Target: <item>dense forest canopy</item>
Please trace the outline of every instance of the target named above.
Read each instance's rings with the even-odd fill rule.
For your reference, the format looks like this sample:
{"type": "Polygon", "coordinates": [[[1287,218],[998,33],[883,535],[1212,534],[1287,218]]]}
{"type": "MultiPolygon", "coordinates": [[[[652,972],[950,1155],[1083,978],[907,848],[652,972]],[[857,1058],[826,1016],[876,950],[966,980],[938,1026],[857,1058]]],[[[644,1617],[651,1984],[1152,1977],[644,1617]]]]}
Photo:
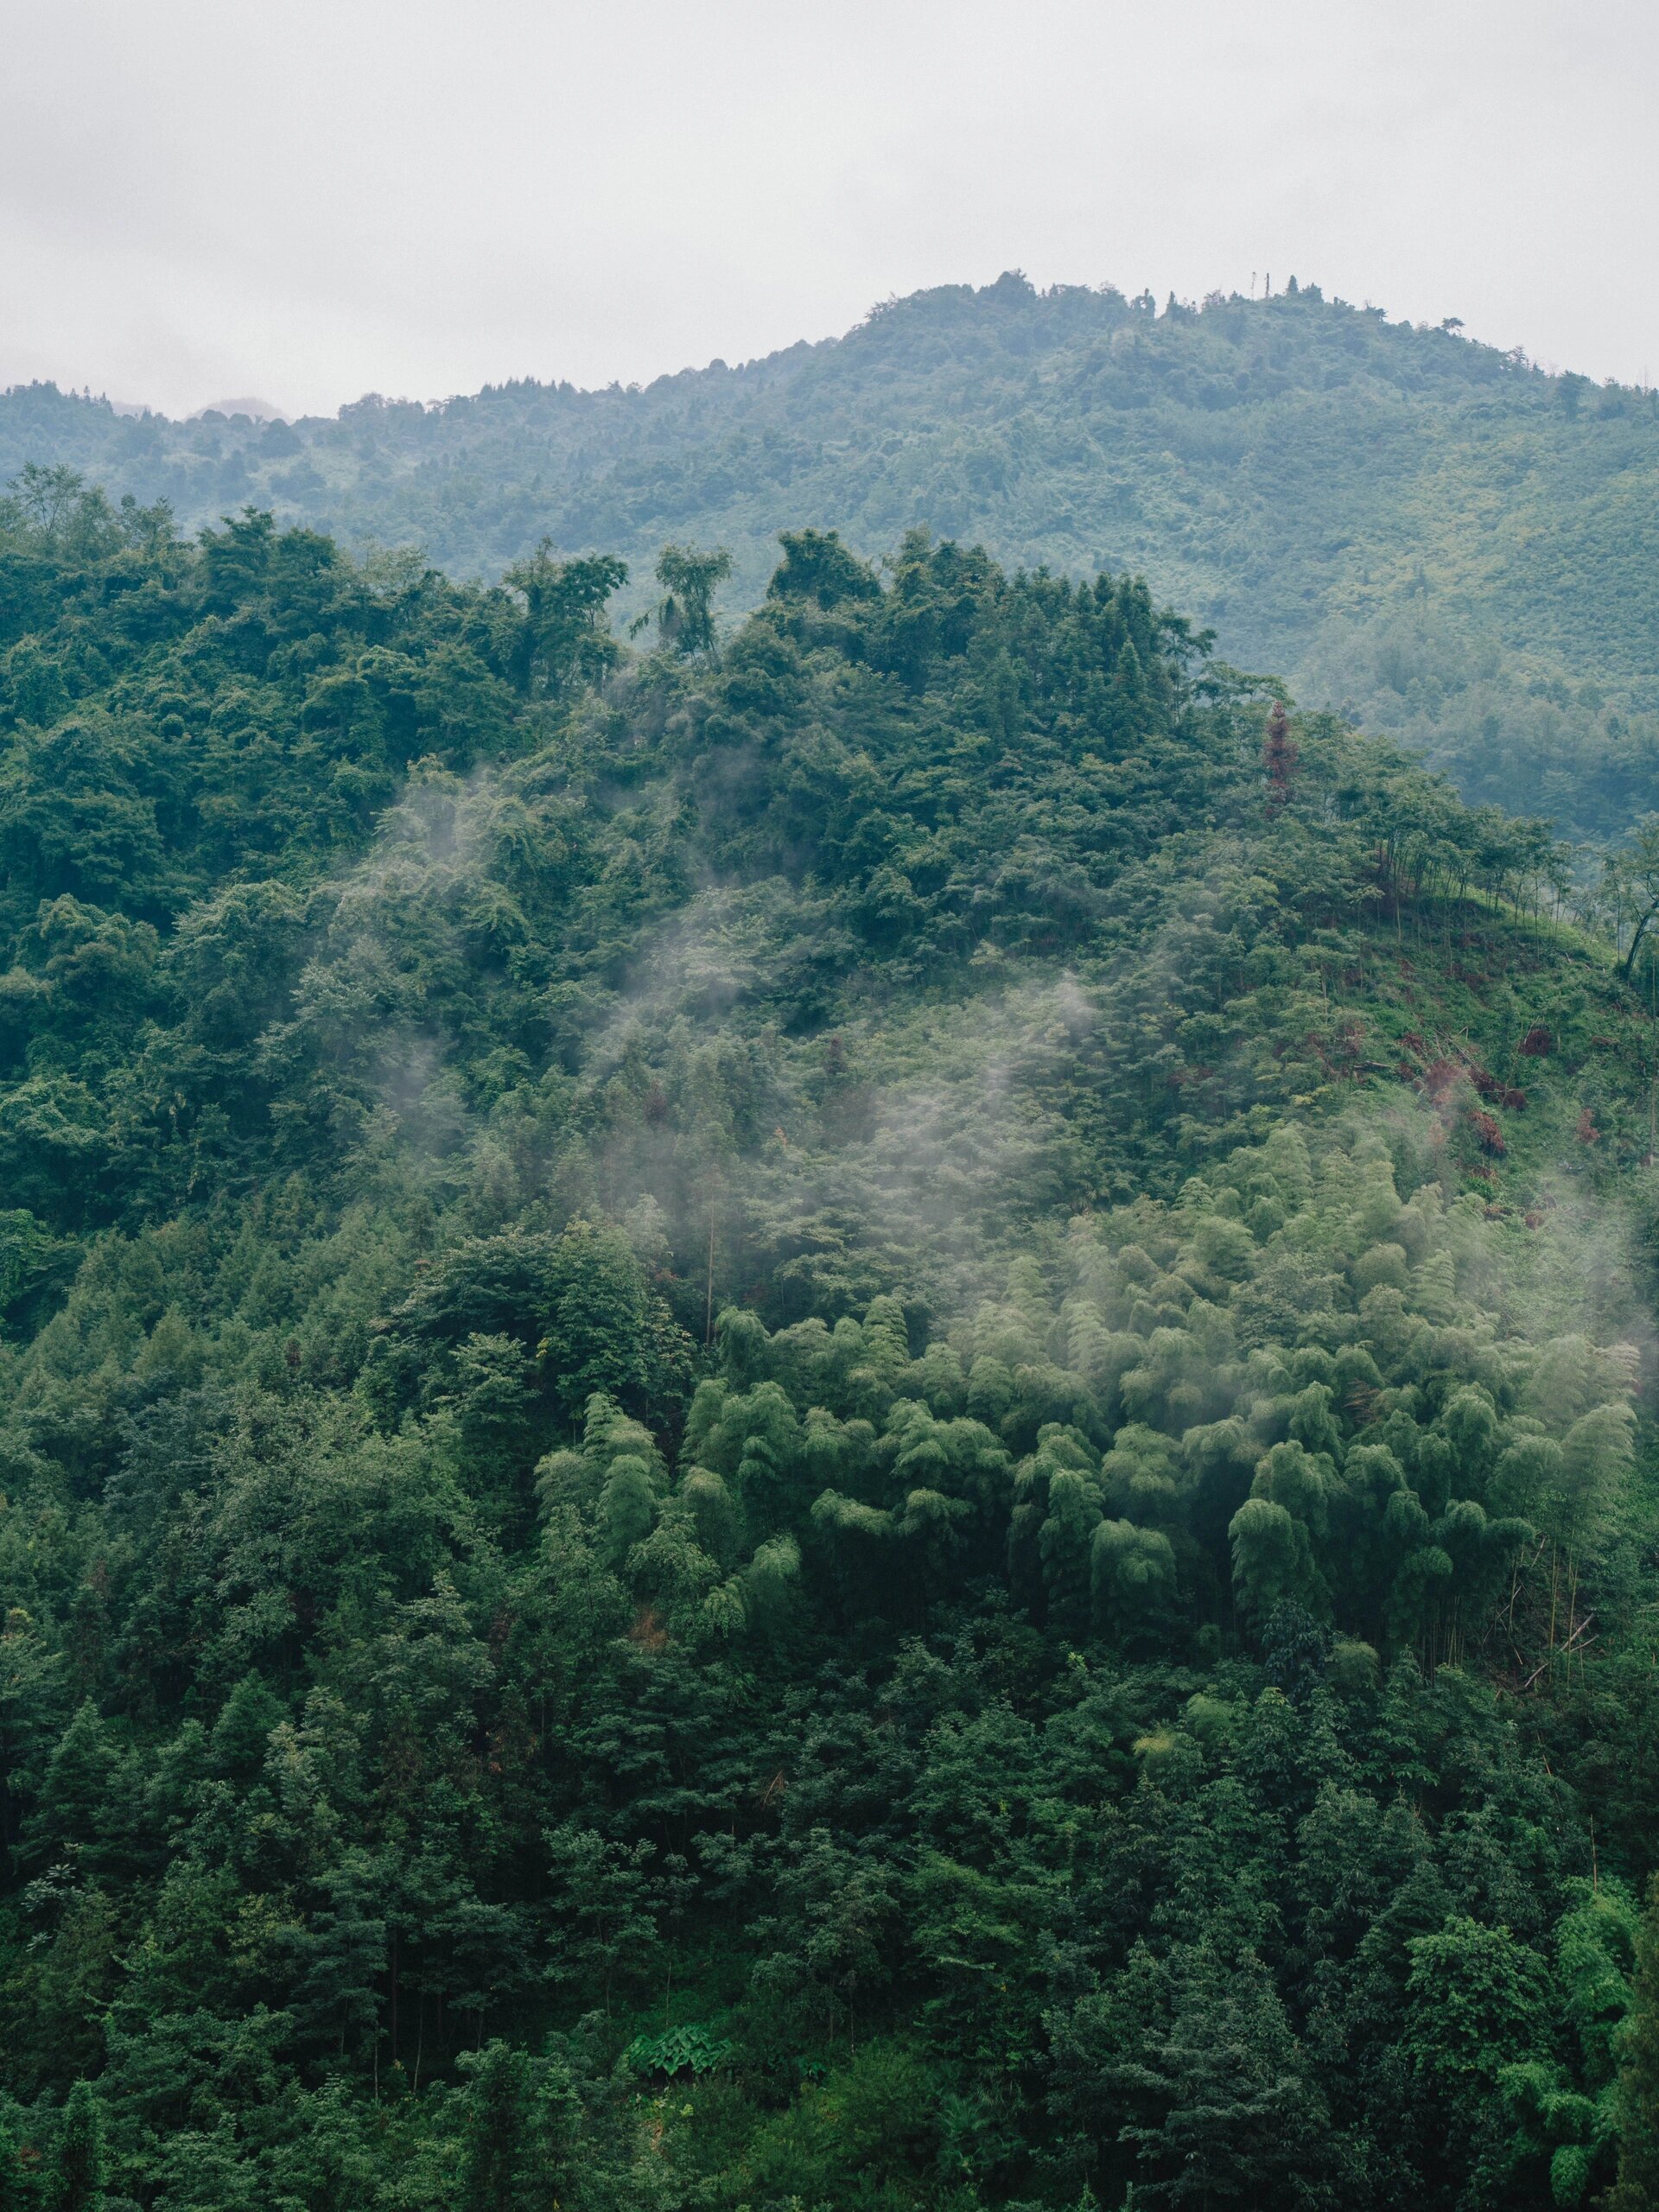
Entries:
{"type": "Polygon", "coordinates": [[[531,550],[485,587],[245,511],[185,543],[165,509],[37,475],[0,515],[0,2201],[65,2207],[610,2208],[1551,2205],[1658,2203],[1659,1906],[1643,1911],[1659,1806],[1659,1516],[1639,1417],[1650,1380],[1656,983],[1646,946],[1578,926],[1548,826],[1470,806],[1408,756],[1234,671],[1133,575],[1070,581],[912,532],[878,570],[819,527],[788,530],[754,613],[714,645],[718,556],[671,546],[638,651],[608,621],[625,563],[531,550]]]}
{"type": "Polygon", "coordinates": [[[28,465],[67,464],[147,505],[164,497],[191,529],[251,502],[355,545],[418,543],[448,573],[494,580],[546,536],[566,553],[616,552],[643,582],[664,539],[731,547],[730,607],[751,607],[764,593],[780,529],[835,528],[860,553],[886,555],[911,527],[983,543],[1001,561],[1081,577],[1128,569],[1217,632],[1227,659],[1282,672],[1305,702],[1351,707],[1365,726],[1425,749],[1471,799],[1552,817],[1572,835],[1606,837],[1659,804],[1655,510],[1659,422],[1652,393],[1546,372],[1446,327],[1417,328],[1298,286],[1264,300],[1215,296],[1199,308],[1075,285],[1039,293],[1015,274],[982,289],[949,285],[886,304],[843,339],[606,391],[522,380],[435,405],[367,397],[328,419],[162,421],[36,385],[0,396],[0,482],[28,465]]]}

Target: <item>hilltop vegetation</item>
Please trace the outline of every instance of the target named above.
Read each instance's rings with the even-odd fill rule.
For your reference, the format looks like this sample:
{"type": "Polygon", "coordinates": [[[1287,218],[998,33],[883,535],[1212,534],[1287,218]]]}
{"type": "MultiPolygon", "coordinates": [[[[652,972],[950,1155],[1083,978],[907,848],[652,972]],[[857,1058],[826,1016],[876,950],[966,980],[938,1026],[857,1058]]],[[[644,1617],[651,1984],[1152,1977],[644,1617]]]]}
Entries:
{"type": "Polygon", "coordinates": [[[1217,633],[1225,658],[1282,672],[1306,701],[1350,706],[1366,726],[1426,749],[1472,799],[1551,816],[1574,836],[1615,836],[1659,797],[1652,639],[1659,626],[1654,522],[1659,423],[1651,394],[1551,374],[1446,329],[1417,329],[1301,289],[1266,301],[1216,298],[1198,309],[1073,286],[1039,294],[1013,275],[982,290],[949,286],[886,305],[842,340],[602,392],[519,381],[434,407],[372,397],[298,424],[119,418],[106,405],[31,386],[0,398],[0,481],[29,464],[67,463],[147,504],[164,497],[191,528],[253,503],[357,543],[416,543],[449,573],[493,579],[547,536],[565,552],[615,551],[643,574],[664,538],[729,545],[735,557],[729,605],[752,607],[764,590],[783,528],[835,528],[862,554],[887,554],[911,527],[983,543],[1005,563],[1078,576],[1128,569],[1217,633]]]}
{"type": "Polygon", "coordinates": [[[880,575],[832,536],[792,531],[757,612],[714,653],[699,646],[715,563],[665,560],[655,646],[631,655],[607,621],[622,563],[531,554],[486,588],[248,514],[185,545],[162,512],[66,486],[48,518],[11,508],[0,535],[0,1162],[3,1162],[0,2195],[109,2207],[951,2208],[1168,2202],[1541,2207],[1643,2194],[1659,2012],[1659,1907],[1642,1915],[1654,1853],[1656,1508],[1636,1416],[1648,1338],[1654,977],[1570,921],[1548,830],[1464,804],[1416,764],[1213,663],[1205,638],[1131,578],[1011,577],[983,553],[910,536],[880,575]]]}

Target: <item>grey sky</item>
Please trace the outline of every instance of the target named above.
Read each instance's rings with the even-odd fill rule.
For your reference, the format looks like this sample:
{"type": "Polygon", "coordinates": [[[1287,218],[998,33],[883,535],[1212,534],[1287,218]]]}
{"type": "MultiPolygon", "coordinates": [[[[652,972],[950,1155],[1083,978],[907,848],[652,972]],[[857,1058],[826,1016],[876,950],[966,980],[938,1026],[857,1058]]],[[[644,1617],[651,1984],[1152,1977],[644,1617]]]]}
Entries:
{"type": "Polygon", "coordinates": [[[0,384],[41,376],[184,412],[223,395],[261,393],[289,410],[327,410],[369,389],[428,399],[516,375],[623,381],[838,332],[885,296],[1022,266],[1035,282],[1104,280],[1190,296],[1292,274],[1420,321],[1460,314],[1472,334],[1595,375],[1649,379],[1659,372],[1659,310],[1652,279],[1659,172],[1653,149],[1659,13],[1648,0],[0,0],[0,384]]]}

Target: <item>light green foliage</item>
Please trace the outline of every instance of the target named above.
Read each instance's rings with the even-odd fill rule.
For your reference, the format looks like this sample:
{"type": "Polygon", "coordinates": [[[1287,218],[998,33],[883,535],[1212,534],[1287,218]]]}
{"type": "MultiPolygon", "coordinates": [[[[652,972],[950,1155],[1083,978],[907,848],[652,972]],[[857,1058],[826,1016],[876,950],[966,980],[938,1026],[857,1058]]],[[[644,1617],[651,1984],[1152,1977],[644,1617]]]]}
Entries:
{"type": "MultiPolygon", "coordinates": [[[[732,548],[734,604],[759,602],[785,537],[780,594],[836,611],[875,588],[865,563],[918,521],[941,535],[982,541],[1008,564],[1075,574],[1122,564],[1217,628],[1230,662],[1281,670],[1304,698],[1351,702],[1367,723],[1452,769],[1471,801],[1548,814],[1586,834],[1619,835],[1656,803],[1652,578],[1640,551],[1659,446],[1653,394],[1546,372],[1521,356],[1281,284],[1270,300],[1216,296],[1194,307],[1070,284],[1040,293],[1013,272],[981,289],[949,285],[884,303],[837,343],[797,346],[736,371],[719,363],[623,393],[516,380],[434,409],[372,396],[305,423],[124,421],[104,404],[32,385],[0,398],[0,480],[31,463],[20,506],[80,550],[119,534],[138,547],[159,534],[153,507],[79,505],[74,468],[148,503],[165,497],[193,529],[253,501],[298,523],[386,544],[420,544],[453,574],[495,576],[510,563],[561,650],[604,648],[585,628],[596,562],[557,563],[535,543],[615,546],[632,565],[667,645],[696,644],[710,556],[664,537],[732,548]]],[[[42,725],[79,682],[79,661],[26,635],[10,646],[11,680],[42,725]]],[[[393,596],[403,574],[388,563],[377,595],[393,596]]]]}
{"type": "Polygon", "coordinates": [[[1557,2204],[1579,2204],[1611,2177],[1621,2133],[1616,2071],[1619,2048],[1631,2003],[1630,1972],[1638,1918],[1633,1901],[1621,1884],[1579,1885],[1576,1900],[1556,1924],[1554,1942],[1558,1974],[1568,2024],[1578,2045],[1579,2065],[1564,2067],[1541,2058],[1506,2069],[1499,2082],[1517,2118],[1517,2134],[1510,2155],[1516,2164],[1547,2163],[1552,2194],[1557,2204]]]}
{"type": "Polygon", "coordinates": [[[1414,1938],[1408,1946],[1411,1964],[1407,1986],[1406,2055],[1427,2090],[1464,2113],[1473,2114],[1504,2067],[1541,2037],[1548,1989],[1541,1961],[1503,1928],[1483,1928],[1469,1918],[1450,1919],[1441,1932],[1414,1938]]]}

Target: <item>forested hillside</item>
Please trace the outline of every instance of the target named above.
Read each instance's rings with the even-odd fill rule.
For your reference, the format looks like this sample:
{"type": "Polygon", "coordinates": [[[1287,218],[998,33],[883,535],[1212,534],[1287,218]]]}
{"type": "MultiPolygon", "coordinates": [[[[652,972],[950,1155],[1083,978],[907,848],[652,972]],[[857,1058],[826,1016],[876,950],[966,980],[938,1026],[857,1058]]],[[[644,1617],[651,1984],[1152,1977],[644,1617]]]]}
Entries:
{"type": "Polygon", "coordinates": [[[0,482],[29,465],[67,464],[147,505],[164,497],[190,528],[255,504],[359,544],[418,544],[448,573],[493,579],[547,536],[564,553],[618,552],[643,576],[664,538],[729,545],[736,558],[728,607],[752,607],[764,590],[782,528],[836,528],[859,553],[885,556],[912,526],[984,543],[1003,563],[1081,577],[1127,569],[1217,632],[1224,658],[1283,673],[1307,702],[1351,706],[1366,726],[1427,750],[1471,799],[1552,816],[1573,836],[1603,839],[1659,804],[1658,584],[1659,419],[1652,394],[1544,372],[1447,329],[1417,329],[1301,289],[1265,300],[1216,297],[1198,309],[1078,286],[1039,294],[1012,275],[982,290],[950,286],[887,304],[842,340],[602,392],[526,380],[435,406],[370,398],[301,423],[118,417],[106,404],[30,386],[0,397],[0,482]]]}
{"type": "Polygon", "coordinates": [[[1571,921],[1548,830],[1463,803],[1410,760],[1216,664],[1205,637],[1130,577],[1015,576],[959,544],[899,537],[881,573],[811,527],[791,531],[753,616],[709,648],[715,561],[671,556],[638,652],[611,632],[622,563],[531,552],[486,588],[249,513],[186,544],[164,512],[59,482],[53,506],[0,510],[0,2202],[77,2207],[971,2212],[976,2206],[1542,2207],[1658,2204],[1659,1904],[1644,1908],[1659,1830],[1659,1515],[1649,1465],[1655,975],[1571,921]]]}

